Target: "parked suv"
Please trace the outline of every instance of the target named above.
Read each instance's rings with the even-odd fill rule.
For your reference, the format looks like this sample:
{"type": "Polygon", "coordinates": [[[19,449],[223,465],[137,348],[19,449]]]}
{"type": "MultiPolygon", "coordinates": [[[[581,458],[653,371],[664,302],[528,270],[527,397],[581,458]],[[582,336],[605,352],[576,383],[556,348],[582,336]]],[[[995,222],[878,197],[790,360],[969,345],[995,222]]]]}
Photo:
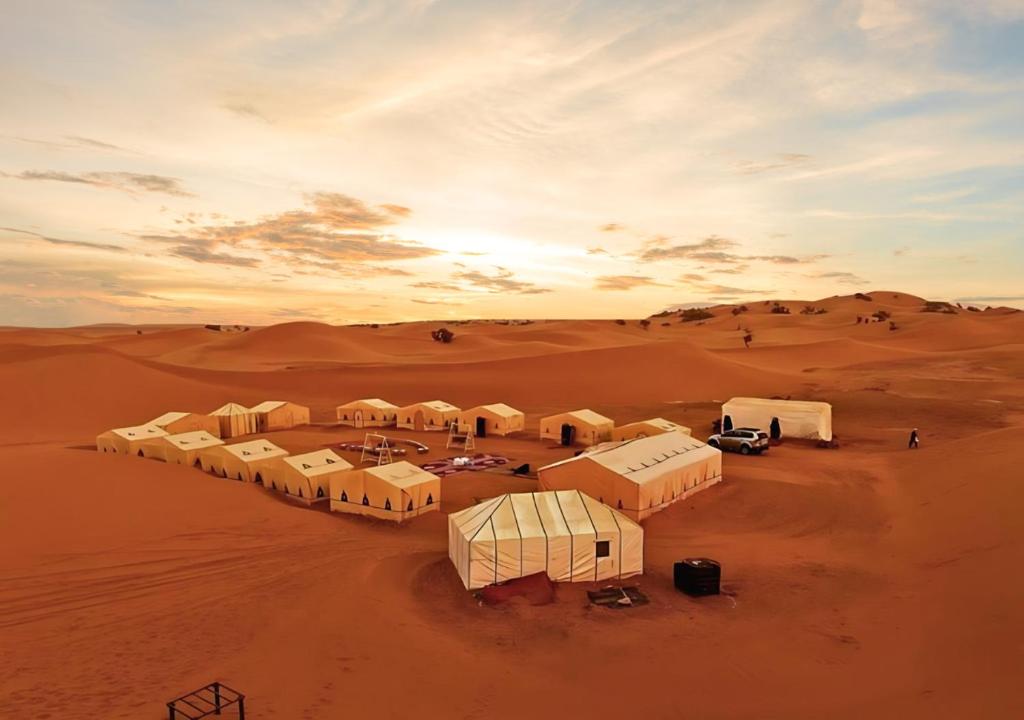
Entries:
{"type": "Polygon", "coordinates": [[[736,451],[746,455],[752,453],[759,454],[769,449],[769,439],[767,433],[755,428],[738,428],[709,436],[707,444],[724,451],[736,451]]]}

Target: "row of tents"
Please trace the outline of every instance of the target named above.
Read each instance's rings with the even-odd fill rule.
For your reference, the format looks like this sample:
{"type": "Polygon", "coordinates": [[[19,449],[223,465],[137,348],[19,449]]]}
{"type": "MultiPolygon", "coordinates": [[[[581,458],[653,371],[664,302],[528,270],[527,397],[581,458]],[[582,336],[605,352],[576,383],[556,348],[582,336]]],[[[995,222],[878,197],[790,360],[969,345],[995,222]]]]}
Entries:
{"type": "Polygon", "coordinates": [[[439,508],[441,497],[440,477],[405,461],[359,469],[329,449],[294,455],[263,437],[229,445],[206,429],[172,434],[154,425],[138,427],[133,434],[104,433],[96,439],[99,451],[132,455],[196,468],[221,477],[254,483],[290,496],[306,504],[328,502],[332,511],[363,515],[399,522],[439,508]]]}

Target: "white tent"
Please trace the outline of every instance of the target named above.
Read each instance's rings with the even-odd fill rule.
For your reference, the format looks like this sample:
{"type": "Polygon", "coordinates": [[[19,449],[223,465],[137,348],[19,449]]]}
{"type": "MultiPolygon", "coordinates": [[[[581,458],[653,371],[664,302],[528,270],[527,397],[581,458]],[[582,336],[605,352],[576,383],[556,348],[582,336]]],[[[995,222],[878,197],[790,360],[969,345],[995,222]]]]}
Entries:
{"type": "Polygon", "coordinates": [[[781,437],[832,441],[831,405],[824,402],[783,400],[743,397],[730,399],[722,407],[722,429],[745,427],[756,428],[770,434],[773,420],[778,420],[781,437]]]}
{"type": "Polygon", "coordinates": [[[544,571],[554,581],[593,581],[622,578],[643,573],[643,529],[621,513],[576,490],[512,494],[499,496],[449,516],[449,556],[468,590],[544,571]]]}

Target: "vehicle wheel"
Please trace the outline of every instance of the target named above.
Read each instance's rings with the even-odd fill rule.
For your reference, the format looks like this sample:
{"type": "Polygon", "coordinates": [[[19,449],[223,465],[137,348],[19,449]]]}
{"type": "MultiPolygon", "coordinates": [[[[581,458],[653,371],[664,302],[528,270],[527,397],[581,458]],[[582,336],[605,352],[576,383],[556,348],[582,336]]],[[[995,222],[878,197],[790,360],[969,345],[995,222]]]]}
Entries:
{"type": "Polygon", "coordinates": [[[750,454],[751,450],[750,446],[746,445],[741,445],[740,450],[741,455],[746,455],[750,454]]]}
{"type": "Polygon", "coordinates": [[[715,440],[710,440],[707,444],[716,449],[720,447],[719,441],[715,440]]]}

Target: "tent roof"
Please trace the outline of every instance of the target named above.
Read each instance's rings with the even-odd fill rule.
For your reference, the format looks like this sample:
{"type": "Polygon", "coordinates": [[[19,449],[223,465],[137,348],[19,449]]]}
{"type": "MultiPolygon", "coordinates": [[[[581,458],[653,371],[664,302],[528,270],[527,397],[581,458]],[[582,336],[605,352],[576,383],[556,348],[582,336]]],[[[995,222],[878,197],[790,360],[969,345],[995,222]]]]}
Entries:
{"type": "Polygon", "coordinates": [[[562,413],[558,413],[548,417],[557,417],[561,415],[568,415],[582,422],[593,425],[601,425],[614,424],[614,421],[591,410],[587,409],[579,409],[562,413]]]}
{"type": "Polygon", "coordinates": [[[333,472],[350,470],[354,467],[348,462],[329,449],[325,449],[317,451],[284,457],[283,461],[305,477],[313,477],[333,472]]]}
{"type": "Polygon", "coordinates": [[[250,408],[250,412],[268,412],[281,407],[286,404],[286,401],[264,401],[250,408]]]}
{"type": "Polygon", "coordinates": [[[664,418],[657,417],[644,420],[636,421],[616,428],[621,430],[641,425],[652,425],[666,431],[670,431],[686,427],[664,418]]]}
{"type": "Polygon", "coordinates": [[[406,407],[423,406],[439,412],[458,412],[459,408],[446,402],[438,400],[416,403],[406,407]]]}
{"type": "Polygon", "coordinates": [[[210,413],[210,415],[217,416],[222,416],[246,414],[250,414],[253,412],[248,408],[236,403],[230,402],[226,404],[210,413]]]}
{"type": "Polygon", "coordinates": [[[287,451],[264,439],[258,439],[230,445],[225,445],[224,449],[239,458],[245,461],[251,461],[287,455],[287,451]]]}
{"type": "Polygon", "coordinates": [[[205,431],[200,430],[166,436],[166,441],[181,450],[189,450],[205,448],[224,444],[222,440],[205,431]]]}
{"type": "Polygon", "coordinates": [[[189,416],[192,413],[184,412],[175,412],[174,411],[165,413],[158,417],[152,420],[149,424],[162,427],[171,423],[189,416]]]}
{"type": "Polygon", "coordinates": [[[736,397],[729,400],[725,405],[742,405],[764,407],[785,407],[797,410],[802,410],[814,412],[831,411],[831,404],[824,402],[775,399],[744,397],[736,397]]]}
{"type": "Polygon", "coordinates": [[[617,442],[602,443],[579,455],[544,467],[541,471],[575,462],[594,462],[638,484],[643,484],[659,477],[665,473],[690,465],[720,451],[678,430],[673,430],[662,434],[617,442]]]}
{"type": "Polygon", "coordinates": [[[366,468],[365,472],[383,480],[399,488],[410,487],[439,478],[435,475],[406,461],[399,461],[394,463],[366,468]]]}
{"type": "Polygon", "coordinates": [[[486,501],[449,516],[450,521],[470,543],[486,524],[493,528],[493,538],[546,538],[616,532],[624,526],[637,525],[623,514],[577,490],[565,490],[530,493],[506,494],[486,501]]]}
{"type": "Polygon", "coordinates": [[[167,435],[166,431],[159,427],[153,424],[144,425],[113,429],[108,431],[128,440],[136,440],[150,438],[162,437],[167,435]]]}
{"type": "Polygon", "coordinates": [[[379,398],[369,398],[365,399],[353,400],[337,407],[350,407],[359,404],[364,404],[384,410],[397,410],[398,406],[379,398]]]}
{"type": "Polygon", "coordinates": [[[494,404],[482,405],[471,408],[465,412],[469,412],[483,410],[487,411],[503,417],[511,417],[522,414],[522,412],[503,403],[496,403],[494,404]]]}

